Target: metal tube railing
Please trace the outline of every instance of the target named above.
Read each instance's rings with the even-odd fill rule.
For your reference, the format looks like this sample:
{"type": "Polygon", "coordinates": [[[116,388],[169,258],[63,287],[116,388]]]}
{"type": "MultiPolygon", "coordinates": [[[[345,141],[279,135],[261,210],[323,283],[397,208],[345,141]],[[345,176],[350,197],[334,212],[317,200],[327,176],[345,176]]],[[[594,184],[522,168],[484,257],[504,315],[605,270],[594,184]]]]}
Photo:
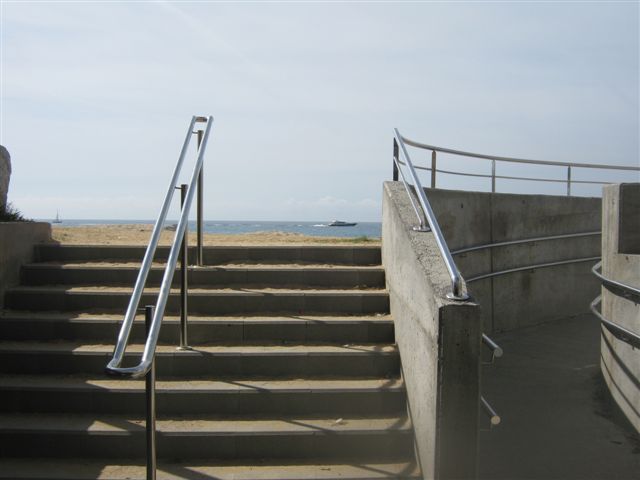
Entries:
{"type": "Polygon", "coordinates": [[[466,279],[467,284],[480,280],[493,277],[522,271],[531,270],[556,266],[600,260],[600,257],[585,257],[587,258],[582,258],[551,262],[531,265],[498,271],[480,275],[466,279]]]}
{"type": "MultiPolygon", "coordinates": [[[[450,277],[452,285],[452,292],[447,294],[447,298],[458,300],[465,300],[469,298],[467,294],[462,291],[462,278],[453,259],[432,209],[429,203],[406,148],[402,137],[397,129],[394,129],[395,139],[399,148],[398,156],[401,151],[410,174],[416,196],[433,234],[450,277]]],[[[394,164],[399,164],[399,158],[394,158],[394,164]]],[[[405,180],[405,187],[407,185],[405,180]]]]}
{"type": "Polygon", "coordinates": [[[492,353],[492,363],[494,358],[498,358],[502,357],[503,353],[502,348],[483,332],[482,337],[482,341],[486,347],[490,349],[492,353]]]}
{"type": "Polygon", "coordinates": [[[180,155],[159,215],[153,230],[150,242],[147,248],[137,280],[119,334],[112,358],[106,368],[107,373],[131,377],[142,377],[150,369],[158,339],[161,323],[170,291],[173,277],[183,238],[188,225],[188,216],[194,195],[196,183],[202,169],[204,155],[213,123],[213,117],[192,117],[189,127],[180,155]],[[139,364],[132,367],[121,367],[133,322],[159,240],[160,234],[165,220],[191,137],[195,122],[206,122],[206,127],[203,139],[197,154],[197,158],[189,184],[187,193],[173,240],[159,292],[151,327],[145,343],[144,350],[139,364]]]}
{"type": "Polygon", "coordinates": [[[640,348],[640,335],[637,334],[625,328],[606,318],[598,311],[598,307],[601,302],[601,294],[590,304],[591,311],[598,317],[600,321],[614,336],[635,348],[640,348]]]}
{"type": "Polygon", "coordinates": [[[567,196],[571,195],[573,184],[605,184],[609,182],[576,180],[572,178],[572,169],[577,168],[610,170],[631,171],[640,171],[640,167],[619,165],[591,164],[583,163],[550,161],[518,158],[481,154],[436,146],[414,141],[404,137],[400,137],[404,144],[423,149],[432,151],[432,158],[435,158],[435,153],[440,152],[454,155],[487,160],[491,161],[491,175],[475,174],[443,170],[437,170],[434,161],[432,161],[432,168],[420,167],[418,166],[414,168],[431,171],[431,184],[434,189],[436,182],[436,172],[458,175],[477,177],[491,178],[491,191],[496,193],[496,179],[506,179],[551,182],[562,183],[566,184],[567,190],[567,196]],[[566,178],[561,180],[527,177],[523,177],[501,176],[496,174],[496,162],[506,162],[524,164],[530,164],[548,166],[563,167],[567,168],[566,178]]]}
{"type": "Polygon", "coordinates": [[[601,235],[600,231],[557,235],[514,240],[477,245],[458,249],[451,252],[453,256],[460,254],[480,250],[526,243],[530,243],[560,239],[575,238],[601,235]]]}
{"type": "Polygon", "coordinates": [[[500,416],[496,412],[483,396],[480,396],[481,405],[485,414],[489,417],[491,426],[495,426],[500,424],[501,420],[500,416]]]}

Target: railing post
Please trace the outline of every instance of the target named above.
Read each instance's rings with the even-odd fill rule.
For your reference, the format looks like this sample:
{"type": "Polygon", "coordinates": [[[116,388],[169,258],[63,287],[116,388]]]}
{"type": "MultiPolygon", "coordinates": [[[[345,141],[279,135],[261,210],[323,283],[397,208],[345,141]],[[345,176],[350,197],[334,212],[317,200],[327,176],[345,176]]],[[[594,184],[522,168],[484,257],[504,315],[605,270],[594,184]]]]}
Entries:
{"type": "MultiPolygon", "coordinates": [[[[393,157],[394,159],[399,161],[399,150],[397,141],[394,137],[393,144],[393,157]]],[[[398,181],[399,176],[398,167],[395,161],[393,161],[393,181],[398,181]]]]}
{"type": "MultiPolygon", "coordinates": [[[[198,179],[197,196],[197,266],[203,266],[203,187],[203,174],[204,164],[203,164],[199,173],[198,179]]],[[[200,129],[197,132],[197,151],[200,151],[204,131],[200,129]]]]}
{"type": "Polygon", "coordinates": [[[437,174],[436,165],[436,151],[434,150],[432,151],[431,166],[431,188],[436,188],[436,172],[437,174]]]}
{"type": "Polygon", "coordinates": [[[568,166],[567,173],[567,196],[571,196],[571,166],[568,166]]]}
{"type": "MultiPolygon", "coordinates": [[[[189,349],[188,342],[187,328],[188,310],[187,298],[188,296],[188,221],[187,224],[182,241],[181,264],[181,284],[180,291],[181,297],[180,320],[180,344],[179,349],[189,349]]],[[[183,183],[180,187],[181,193],[181,207],[183,206],[187,196],[188,185],[183,183]]]]}
{"type": "MultiPolygon", "coordinates": [[[[150,370],[146,373],[145,380],[146,406],[146,443],[147,447],[146,452],[146,480],[156,480],[156,427],[155,423],[156,417],[155,392],[155,358],[152,358],[150,370]]],[[[148,335],[150,331],[154,312],[154,308],[151,304],[145,307],[145,324],[146,334],[148,335]]]]}
{"type": "Polygon", "coordinates": [[[492,161],[492,174],[491,178],[492,186],[492,193],[495,193],[496,189],[496,177],[495,179],[496,171],[496,162],[494,158],[492,161]]]}

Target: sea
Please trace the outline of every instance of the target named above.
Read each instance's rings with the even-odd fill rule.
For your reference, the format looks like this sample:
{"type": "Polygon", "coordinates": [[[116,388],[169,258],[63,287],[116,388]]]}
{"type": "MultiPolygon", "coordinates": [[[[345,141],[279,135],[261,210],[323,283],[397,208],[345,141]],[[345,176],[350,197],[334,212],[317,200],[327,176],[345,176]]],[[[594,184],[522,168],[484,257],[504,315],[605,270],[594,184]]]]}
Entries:
{"type": "MultiPolygon", "coordinates": [[[[381,238],[381,222],[357,222],[356,226],[344,227],[329,227],[327,222],[318,221],[314,222],[308,221],[204,221],[204,233],[225,234],[239,234],[259,232],[287,232],[319,237],[340,237],[347,238],[358,237],[381,238]]],[[[97,225],[144,224],[154,224],[153,220],[121,220],[63,219],[62,222],[53,226],[75,227],[97,225]]],[[[189,221],[189,231],[196,232],[196,221],[189,221]]],[[[176,224],[178,220],[167,220],[165,226],[176,224]]],[[[42,221],[50,222],[52,219],[43,219],[42,221]]]]}

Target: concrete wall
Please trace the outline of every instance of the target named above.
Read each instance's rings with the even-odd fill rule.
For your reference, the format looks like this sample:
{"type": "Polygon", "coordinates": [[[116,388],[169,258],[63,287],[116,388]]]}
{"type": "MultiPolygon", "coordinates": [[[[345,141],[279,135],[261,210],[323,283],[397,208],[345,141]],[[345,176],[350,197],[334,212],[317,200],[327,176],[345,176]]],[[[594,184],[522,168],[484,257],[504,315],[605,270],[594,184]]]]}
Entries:
{"type": "MultiPolygon", "coordinates": [[[[602,240],[603,262],[602,271],[605,277],[640,289],[640,260],[638,236],[640,229],[640,183],[605,186],[603,197],[603,235],[602,240]]],[[[640,351],[614,336],[603,327],[601,347],[601,367],[605,380],[614,399],[638,432],[640,432],[640,351]]],[[[605,318],[635,333],[640,335],[640,304],[635,300],[622,297],[602,286],[602,313],[605,318]]]]}
{"type": "MultiPolygon", "coordinates": [[[[428,197],[451,250],[478,245],[513,240],[601,230],[601,199],[595,198],[536,195],[525,195],[426,189],[428,197]]],[[[588,312],[590,302],[598,294],[599,284],[590,271],[595,261],[517,272],[468,283],[469,290],[482,308],[485,333],[506,331],[588,312]]],[[[600,256],[600,236],[591,236],[529,243],[481,250],[455,255],[454,259],[466,280],[478,275],[530,265],[579,258],[600,256]]]]}
{"type": "Polygon", "coordinates": [[[4,294],[7,289],[20,283],[20,269],[23,264],[33,260],[34,250],[34,245],[38,243],[47,242],[51,241],[51,226],[49,223],[37,222],[2,222],[0,225],[0,308],[4,306],[4,294]]]}
{"type": "Polygon", "coordinates": [[[400,352],[403,376],[407,390],[409,411],[415,432],[417,457],[425,479],[476,478],[477,452],[481,324],[479,306],[472,301],[458,302],[448,300],[445,296],[451,289],[450,279],[432,234],[411,231],[415,218],[404,187],[400,183],[386,182],[383,192],[382,256],[390,298],[390,308],[395,324],[396,339],[400,352]]]}

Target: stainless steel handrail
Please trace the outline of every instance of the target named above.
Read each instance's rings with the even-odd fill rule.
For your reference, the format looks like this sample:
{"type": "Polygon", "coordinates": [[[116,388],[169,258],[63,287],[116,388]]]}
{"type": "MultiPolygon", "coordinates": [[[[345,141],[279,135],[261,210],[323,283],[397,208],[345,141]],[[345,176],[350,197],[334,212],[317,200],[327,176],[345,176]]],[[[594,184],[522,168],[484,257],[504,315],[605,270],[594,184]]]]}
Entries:
{"type": "Polygon", "coordinates": [[[204,155],[213,122],[213,117],[194,117],[191,120],[176,167],[172,176],[159,214],[153,229],[152,233],[120,331],[111,361],[107,364],[106,371],[110,374],[137,378],[146,374],[151,367],[158,339],[161,324],[169,294],[182,241],[188,222],[188,217],[195,190],[195,186],[202,168],[204,155]],[[162,230],[187,151],[196,121],[206,123],[206,127],[203,139],[198,150],[197,158],[189,184],[188,192],[183,206],[170,251],[157,300],[153,318],[140,363],[132,367],[121,367],[134,319],[152,263],[162,230]]]}
{"type": "Polygon", "coordinates": [[[611,286],[623,291],[625,293],[621,296],[628,297],[634,297],[640,299],[640,289],[614,280],[604,276],[600,271],[602,267],[602,262],[600,261],[592,268],[592,272],[600,279],[603,284],[611,286]]]}
{"type": "MultiPolygon", "coordinates": [[[[414,190],[438,246],[451,280],[452,286],[452,292],[447,294],[447,298],[458,300],[466,300],[470,297],[462,290],[462,277],[453,259],[440,228],[426,195],[411,161],[402,137],[396,127],[394,130],[395,140],[401,151],[413,182],[414,190]]],[[[398,164],[399,160],[395,155],[395,147],[394,149],[394,163],[400,171],[398,164]]],[[[407,189],[406,181],[403,174],[403,180],[407,189]]]]}
{"type": "Polygon", "coordinates": [[[436,188],[436,172],[474,177],[491,178],[491,192],[496,192],[496,179],[524,180],[542,182],[565,183],[567,187],[567,195],[571,195],[571,184],[605,184],[609,182],[578,180],[572,180],[572,168],[598,169],[607,170],[634,171],[640,171],[640,167],[619,165],[591,164],[585,163],[550,161],[518,158],[481,154],[430,145],[402,137],[403,142],[414,147],[432,151],[431,168],[418,166],[415,169],[431,171],[431,188],[436,188]],[[527,177],[496,175],[496,162],[506,162],[524,164],[529,164],[567,168],[567,174],[565,179],[555,179],[527,177]],[[455,155],[486,160],[490,160],[492,164],[491,175],[468,173],[436,169],[436,152],[440,152],[455,155]]]}
{"type": "Polygon", "coordinates": [[[595,164],[589,164],[570,162],[563,162],[528,159],[480,154],[430,145],[418,142],[402,137],[403,141],[407,144],[412,146],[418,148],[461,156],[476,158],[516,163],[522,163],[546,165],[601,169],[627,170],[640,171],[640,167],[635,167],[615,165],[595,164]]]}
{"type": "Polygon", "coordinates": [[[503,352],[502,348],[483,332],[482,337],[482,342],[491,350],[492,354],[492,363],[495,358],[499,358],[503,356],[503,352]]]}
{"type": "Polygon", "coordinates": [[[601,231],[591,231],[593,232],[588,232],[569,234],[556,235],[514,240],[478,245],[459,249],[452,251],[452,255],[456,255],[469,252],[497,247],[513,245],[526,243],[530,243],[560,239],[585,237],[588,236],[594,236],[601,235],[601,231]]]}
{"type": "Polygon", "coordinates": [[[466,279],[467,284],[480,280],[496,276],[523,271],[556,266],[600,260],[601,257],[586,257],[582,258],[574,259],[552,262],[537,264],[509,269],[485,274],[466,279]]]}
{"type": "Polygon", "coordinates": [[[490,419],[490,424],[493,426],[499,425],[501,421],[500,417],[493,408],[487,401],[484,396],[480,396],[481,405],[484,411],[490,419]]]}
{"type": "Polygon", "coordinates": [[[605,318],[598,310],[598,306],[601,302],[601,294],[589,305],[591,310],[599,319],[604,326],[617,338],[629,344],[635,348],[640,348],[640,335],[637,334],[605,318]]]}

